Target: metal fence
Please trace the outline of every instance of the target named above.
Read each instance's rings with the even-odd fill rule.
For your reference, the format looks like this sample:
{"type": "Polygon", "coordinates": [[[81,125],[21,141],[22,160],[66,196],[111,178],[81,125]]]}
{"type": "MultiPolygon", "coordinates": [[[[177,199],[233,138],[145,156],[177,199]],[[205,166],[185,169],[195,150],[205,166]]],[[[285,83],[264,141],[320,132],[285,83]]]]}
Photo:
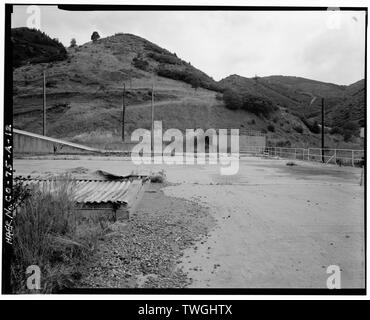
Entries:
{"type": "Polygon", "coordinates": [[[244,128],[240,128],[239,131],[239,135],[254,136],[266,136],[266,134],[265,134],[260,131],[249,129],[244,128]]]}
{"type": "Polygon", "coordinates": [[[249,147],[243,147],[240,151],[240,155],[253,155],[260,156],[285,158],[290,159],[322,162],[323,158],[325,163],[337,164],[351,166],[360,166],[363,160],[364,154],[365,156],[364,150],[340,149],[325,149],[322,155],[322,148],[295,148],[273,147],[265,147],[251,146],[249,147]]]}

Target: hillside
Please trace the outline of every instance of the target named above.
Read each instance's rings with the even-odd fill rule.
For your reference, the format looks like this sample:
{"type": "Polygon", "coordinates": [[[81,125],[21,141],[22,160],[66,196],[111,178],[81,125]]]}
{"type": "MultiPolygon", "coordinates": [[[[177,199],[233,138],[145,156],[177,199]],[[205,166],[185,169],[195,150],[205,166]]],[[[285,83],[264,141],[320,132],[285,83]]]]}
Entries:
{"type": "Polygon", "coordinates": [[[364,125],[365,111],[365,84],[363,79],[349,86],[342,86],[330,83],[326,83],[298,77],[284,76],[276,76],[247,78],[236,75],[232,75],[220,81],[220,85],[224,88],[235,88],[253,95],[257,95],[274,102],[279,107],[298,117],[305,123],[312,123],[316,122],[321,123],[321,97],[324,97],[326,126],[330,128],[339,128],[345,126],[347,122],[351,122],[353,128],[351,133],[355,136],[358,135],[359,129],[364,125]]]}
{"type": "MultiPolygon", "coordinates": [[[[303,92],[307,87],[330,91],[332,99],[340,99],[336,96],[340,93],[345,97],[346,88],[329,84],[324,86],[311,80],[302,81],[299,88],[289,82],[291,77],[274,77],[251,79],[233,76],[218,82],[170,52],[138,36],[120,33],[97,41],[67,49],[67,59],[62,61],[57,59],[47,62],[22,65],[14,70],[14,96],[13,100],[14,124],[16,128],[38,133],[42,133],[42,74],[45,69],[47,81],[47,135],[89,145],[110,148],[119,148],[121,144],[121,116],[122,86],[126,85],[126,106],[125,125],[126,137],[137,128],[150,128],[150,110],[151,88],[154,81],[155,93],[155,120],[162,120],[164,128],[177,128],[181,130],[188,128],[245,128],[264,131],[268,136],[269,144],[285,146],[320,146],[320,135],[311,133],[295,112],[301,112],[303,103],[312,99],[303,92]],[[225,107],[221,92],[225,86],[225,82],[235,79],[233,86],[268,98],[278,108],[267,118],[242,110],[230,110],[225,107]]],[[[340,135],[328,136],[327,143],[331,146],[351,146],[351,143],[344,143],[340,135]]]]}
{"type": "Polygon", "coordinates": [[[23,65],[30,64],[54,61],[63,60],[67,59],[67,52],[63,45],[56,39],[52,39],[44,33],[35,29],[23,28],[15,28],[11,30],[11,39],[13,47],[13,66],[18,67],[23,65]]]}
{"type": "Polygon", "coordinates": [[[365,81],[361,80],[345,88],[345,98],[332,109],[329,113],[329,118],[333,126],[342,127],[346,125],[346,123],[351,122],[360,126],[364,126],[365,120],[365,81]]]}

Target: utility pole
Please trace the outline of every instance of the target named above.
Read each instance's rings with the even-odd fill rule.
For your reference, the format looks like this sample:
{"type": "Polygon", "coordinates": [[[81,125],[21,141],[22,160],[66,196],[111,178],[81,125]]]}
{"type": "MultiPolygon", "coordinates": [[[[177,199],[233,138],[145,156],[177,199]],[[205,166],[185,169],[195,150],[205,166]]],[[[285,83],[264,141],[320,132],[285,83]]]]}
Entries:
{"type": "Polygon", "coordinates": [[[125,135],[124,127],[125,117],[125,83],[123,84],[122,101],[122,140],[124,143],[125,135]]]}
{"type": "Polygon", "coordinates": [[[45,75],[45,71],[43,71],[43,135],[46,136],[46,84],[45,75]]]}
{"type": "Polygon", "coordinates": [[[325,148],[324,139],[324,134],[325,130],[324,123],[325,122],[324,117],[325,117],[324,112],[324,99],[323,97],[321,101],[322,103],[322,121],[321,132],[321,136],[322,144],[321,142],[322,154],[322,162],[325,163],[324,146],[325,148]]]}
{"type": "Polygon", "coordinates": [[[132,69],[131,67],[129,72],[130,86],[130,91],[132,88],[132,69]]]}
{"type": "Polygon", "coordinates": [[[153,156],[154,154],[154,81],[152,84],[151,101],[151,149],[153,156]]]}

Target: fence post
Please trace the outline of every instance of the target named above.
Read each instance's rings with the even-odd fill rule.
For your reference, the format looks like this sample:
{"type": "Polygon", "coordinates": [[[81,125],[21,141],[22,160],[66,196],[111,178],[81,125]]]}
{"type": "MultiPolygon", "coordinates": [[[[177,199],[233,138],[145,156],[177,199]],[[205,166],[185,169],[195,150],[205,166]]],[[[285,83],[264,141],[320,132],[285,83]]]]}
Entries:
{"type": "Polygon", "coordinates": [[[354,168],[354,150],[352,150],[352,165],[354,168]]]}
{"type": "Polygon", "coordinates": [[[310,160],[309,157],[309,147],[307,150],[307,156],[308,162],[310,160]]]}
{"type": "Polygon", "coordinates": [[[294,152],[294,159],[296,159],[297,158],[296,149],[295,147],[294,152]]]}
{"type": "Polygon", "coordinates": [[[334,149],[334,159],[335,165],[337,163],[336,158],[337,154],[336,151],[338,150],[334,149]]]}

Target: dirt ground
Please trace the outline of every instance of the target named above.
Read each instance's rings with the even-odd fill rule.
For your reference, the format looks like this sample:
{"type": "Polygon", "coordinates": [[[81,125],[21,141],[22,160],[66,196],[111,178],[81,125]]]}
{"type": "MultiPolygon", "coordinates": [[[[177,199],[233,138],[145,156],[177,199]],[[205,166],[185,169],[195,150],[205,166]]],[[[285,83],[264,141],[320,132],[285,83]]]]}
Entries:
{"type": "Polygon", "coordinates": [[[215,224],[215,220],[210,214],[207,209],[191,201],[165,196],[162,190],[163,184],[152,184],[146,191],[140,204],[134,214],[114,232],[109,233],[101,239],[98,251],[95,255],[92,263],[84,273],[85,275],[78,287],[97,288],[101,287],[118,288],[182,288],[190,285],[192,280],[178,266],[186,248],[193,247],[197,241],[205,241],[208,232],[215,224]]]}
{"type": "MultiPolygon", "coordinates": [[[[130,162],[118,158],[104,159],[85,157],[78,160],[41,160],[19,159],[14,161],[16,173],[23,175],[50,172],[55,173],[78,167],[104,170],[119,174],[126,174],[132,171],[143,173],[164,169],[170,184],[162,188],[163,197],[156,199],[144,196],[136,215],[131,218],[141,224],[143,216],[152,217],[160,213],[162,219],[191,216],[191,221],[184,224],[193,226],[196,220],[200,226],[204,226],[203,235],[196,242],[173,249],[176,254],[171,270],[179,270],[181,279],[171,285],[201,288],[326,288],[327,271],[329,265],[338,265],[341,270],[341,283],[343,288],[360,288],[365,286],[364,221],[364,187],[359,185],[361,169],[296,161],[297,166],[286,166],[287,160],[248,158],[241,160],[238,175],[221,177],[218,165],[172,166],[158,165],[136,167],[130,162]],[[207,222],[201,219],[195,208],[208,217],[207,222]],[[180,205],[184,200],[188,205],[180,205]]],[[[164,285],[158,277],[148,277],[132,286],[171,286],[169,279],[164,285]]],[[[160,223],[162,227],[153,233],[170,232],[174,227],[160,223]]],[[[163,234],[172,244],[178,238],[163,234]]]]}

